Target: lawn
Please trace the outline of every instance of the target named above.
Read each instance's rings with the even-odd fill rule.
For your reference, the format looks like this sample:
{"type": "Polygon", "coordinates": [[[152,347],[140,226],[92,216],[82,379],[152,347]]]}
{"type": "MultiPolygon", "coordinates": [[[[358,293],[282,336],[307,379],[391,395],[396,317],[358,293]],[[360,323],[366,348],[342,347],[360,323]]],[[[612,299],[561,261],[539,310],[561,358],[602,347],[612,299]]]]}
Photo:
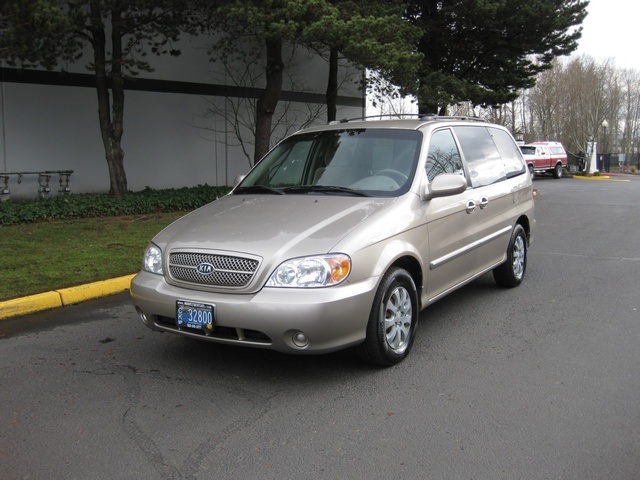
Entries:
{"type": "Polygon", "coordinates": [[[0,226],[0,301],[52,290],[121,276],[137,272],[140,268],[144,248],[154,235],[167,225],[184,214],[183,212],[142,215],[76,219],[4,226],[0,226]]]}

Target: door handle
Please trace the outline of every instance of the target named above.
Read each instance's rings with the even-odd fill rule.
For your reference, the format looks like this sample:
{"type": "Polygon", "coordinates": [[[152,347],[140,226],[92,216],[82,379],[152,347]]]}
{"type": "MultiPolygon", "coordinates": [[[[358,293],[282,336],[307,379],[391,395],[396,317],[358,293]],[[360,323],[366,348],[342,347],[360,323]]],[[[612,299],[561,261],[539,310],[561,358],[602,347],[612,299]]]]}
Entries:
{"type": "Polygon", "coordinates": [[[469,214],[473,213],[475,210],[477,206],[475,202],[472,200],[468,200],[466,204],[466,212],[469,214]]]}
{"type": "Polygon", "coordinates": [[[480,209],[483,209],[487,207],[489,203],[489,199],[486,197],[482,197],[479,205],[480,209]]]}

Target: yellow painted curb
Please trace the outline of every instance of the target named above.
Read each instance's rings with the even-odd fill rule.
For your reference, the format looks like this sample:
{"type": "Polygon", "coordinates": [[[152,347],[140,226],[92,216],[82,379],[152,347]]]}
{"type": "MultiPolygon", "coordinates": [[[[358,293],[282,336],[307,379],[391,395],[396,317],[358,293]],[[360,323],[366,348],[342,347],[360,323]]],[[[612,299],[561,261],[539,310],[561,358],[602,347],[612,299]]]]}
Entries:
{"type": "Polygon", "coordinates": [[[130,288],[131,279],[136,275],[126,276],[108,280],[95,282],[79,286],[66,288],[58,290],[62,301],[63,306],[77,303],[91,299],[124,291],[130,288]]]}
{"type": "Polygon", "coordinates": [[[95,282],[89,284],[57,290],[6,301],[0,302],[0,320],[8,318],[37,312],[81,302],[87,300],[117,293],[130,289],[131,281],[135,274],[125,276],[113,279],[95,282]]]}
{"type": "Polygon", "coordinates": [[[16,316],[23,315],[62,306],[62,302],[60,296],[57,292],[47,292],[21,298],[0,302],[0,319],[10,318],[16,316]]]}
{"type": "Polygon", "coordinates": [[[571,178],[577,179],[588,180],[603,180],[610,179],[610,177],[605,175],[595,176],[588,176],[576,175],[571,178]]]}
{"type": "Polygon", "coordinates": [[[576,179],[587,180],[608,180],[614,182],[628,182],[631,180],[627,179],[623,179],[613,178],[609,176],[605,175],[600,175],[602,176],[594,176],[590,177],[586,176],[573,176],[572,178],[576,179]]]}

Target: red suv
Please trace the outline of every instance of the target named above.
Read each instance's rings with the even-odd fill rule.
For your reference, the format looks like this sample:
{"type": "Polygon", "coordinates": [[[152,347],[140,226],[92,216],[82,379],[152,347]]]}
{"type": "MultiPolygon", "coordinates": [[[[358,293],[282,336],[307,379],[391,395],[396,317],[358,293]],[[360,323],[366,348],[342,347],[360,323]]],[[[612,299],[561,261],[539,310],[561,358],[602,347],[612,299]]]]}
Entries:
{"type": "Polygon", "coordinates": [[[562,178],[563,168],[567,168],[567,154],[564,148],[560,142],[548,142],[534,142],[519,146],[532,177],[535,173],[552,173],[554,178],[562,178]]]}

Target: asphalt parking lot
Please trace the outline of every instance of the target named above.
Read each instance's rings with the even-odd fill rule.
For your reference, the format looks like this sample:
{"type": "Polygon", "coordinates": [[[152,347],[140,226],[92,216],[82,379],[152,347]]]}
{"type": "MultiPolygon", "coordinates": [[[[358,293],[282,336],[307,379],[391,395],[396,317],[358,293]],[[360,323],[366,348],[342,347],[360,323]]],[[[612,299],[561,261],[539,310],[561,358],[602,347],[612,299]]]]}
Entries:
{"type": "Polygon", "coordinates": [[[274,352],[223,347],[152,332],[142,326],[125,293],[0,322],[0,470],[5,479],[237,479],[413,478],[418,479],[639,479],[640,464],[640,176],[618,176],[607,180],[535,179],[537,232],[530,250],[527,276],[521,287],[511,290],[498,289],[489,274],[423,311],[414,350],[405,362],[385,370],[363,365],[351,351],[311,357],[286,356],[274,352]]]}

